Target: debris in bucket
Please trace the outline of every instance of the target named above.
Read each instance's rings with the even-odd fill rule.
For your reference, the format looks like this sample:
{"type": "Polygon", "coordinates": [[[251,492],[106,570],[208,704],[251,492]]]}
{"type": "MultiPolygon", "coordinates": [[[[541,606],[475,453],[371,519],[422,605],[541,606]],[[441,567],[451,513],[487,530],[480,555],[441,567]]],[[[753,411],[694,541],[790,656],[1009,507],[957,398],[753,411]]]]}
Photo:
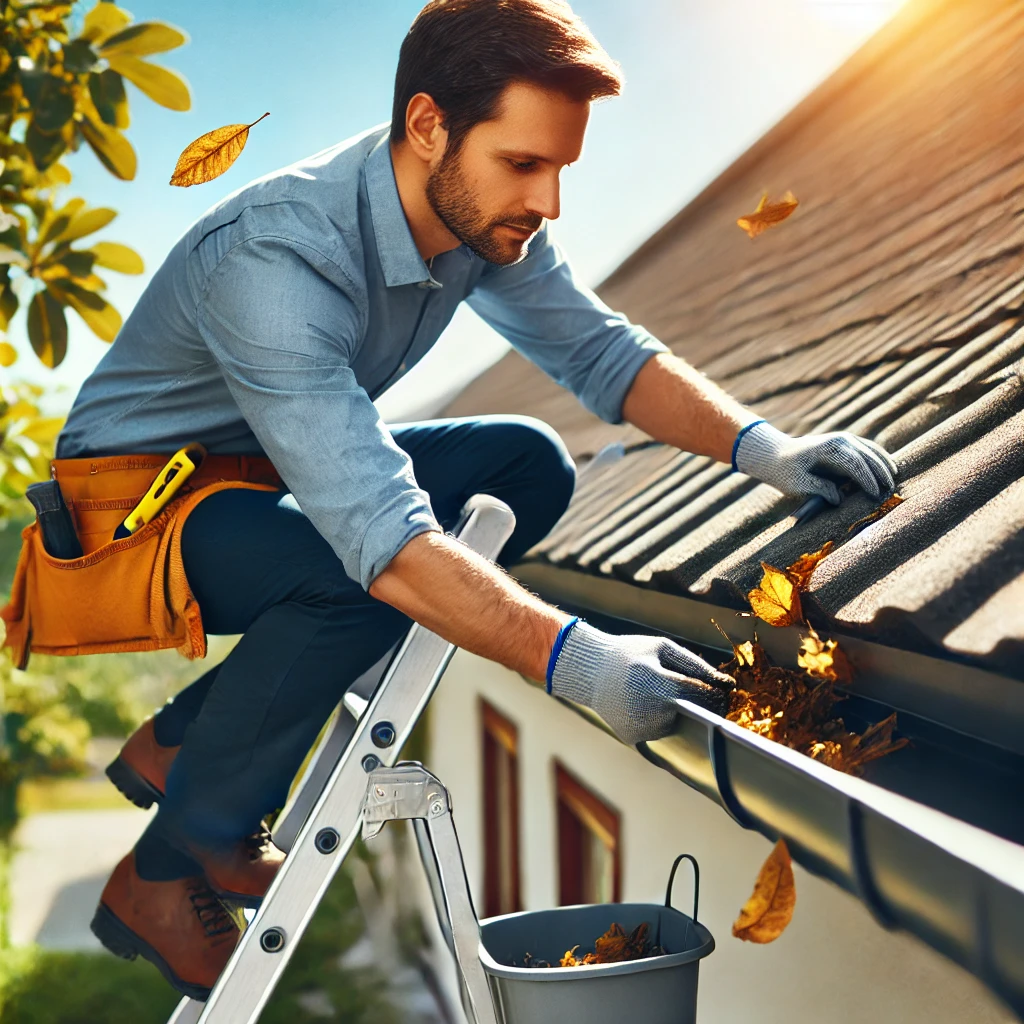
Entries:
{"type": "MultiPolygon", "coordinates": [[[[576,945],[566,952],[557,966],[564,968],[600,964],[607,964],[631,961],[651,957],[666,955],[666,951],[659,945],[654,945],[646,939],[651,926],[646,922],[640,924],[628,934],[618,923],[612,923],[608,930],[595,941],[595,950],[580,956],[576,955],[581,945],[576,945]]],[[[523,968],[552,967],[550,962],[534,957],[527,951],[522,964],[523,968]]],[[[516,967],[521,966],[513,960],[511,966],[516,967]]]]}
{"type": "Polygon", "coordinates": [[[746,902],[732,928],[732,935],[743,940],[758,943],[770,943],[780,936],[792,918],[796,899],[795,884],[790,855],[784,840],[780,839],[759,872],[752,895],[746,902]]]}
{"type": "MultiPolygon", "coordinates": [[[[552,964],[548,961],[541,958],[534,957],[529,951],[524,956],[523,968],[551,968],[552,964]]],[[[517,967],[521,966],[513,959],[510,966],[517,967]]]]}

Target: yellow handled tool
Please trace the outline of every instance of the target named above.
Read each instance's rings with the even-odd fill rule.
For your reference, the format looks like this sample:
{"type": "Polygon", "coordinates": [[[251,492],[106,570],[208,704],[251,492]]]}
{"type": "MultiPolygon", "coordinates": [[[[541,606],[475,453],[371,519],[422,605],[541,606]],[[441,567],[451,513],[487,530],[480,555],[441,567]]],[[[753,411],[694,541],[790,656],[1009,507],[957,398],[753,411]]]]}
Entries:
{"type": "Polygon", "coordinates": [[[187,479],[198,467],[206,455],[206,449],[202,444],[195,442],[185,446],[175,453],[157,475],[146,494],[115,531],[113,538],[115,540],[129,536],[141,527],[155,518],[174,496],[187,479]]]}

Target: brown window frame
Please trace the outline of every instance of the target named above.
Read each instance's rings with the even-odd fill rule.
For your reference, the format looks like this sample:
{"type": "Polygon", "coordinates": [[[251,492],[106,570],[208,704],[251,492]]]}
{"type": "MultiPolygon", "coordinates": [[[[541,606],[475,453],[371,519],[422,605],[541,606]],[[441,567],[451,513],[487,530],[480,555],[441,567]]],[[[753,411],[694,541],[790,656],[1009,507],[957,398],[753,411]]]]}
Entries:
{"type": "Polygon", "coordinates": [[[582,853],[583,830],[588,831],[611,850],[613,868],[612,879],[612,902],[621,902],[622,857],[621,852],[621,815],[575,777],[572,773],[556,760],[554,764],[558,836],[558,858],[559,904],[563,906],[592,902],[583,890],[582,853]]]}
{"type": "Polygon", "coordinates": [[[518,728],[482,697],[480,701],[484,861],[484,918],[522,910],[520,866],[520,843],[518,749],[518,728]],[[509,795],[508,806],[500,806],[489,797],[496,786],[499,750],[508,758],[508,781],[509,795]],[[503,813],[508,815],[507,829],[510,849],[503,854],[500,848],[503,828],[499,817],[503,813]],[[503,893],[502,875],[503,857],[508,856],[508,869],[511,875],[510,894],[503,893]]]}

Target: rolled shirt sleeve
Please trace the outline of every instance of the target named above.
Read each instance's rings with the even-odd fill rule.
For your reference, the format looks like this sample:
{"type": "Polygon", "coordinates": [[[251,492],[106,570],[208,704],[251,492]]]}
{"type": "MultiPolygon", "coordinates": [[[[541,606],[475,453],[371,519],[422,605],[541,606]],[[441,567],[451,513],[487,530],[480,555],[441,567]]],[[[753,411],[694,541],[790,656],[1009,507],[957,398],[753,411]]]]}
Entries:
{"type": "Polygon", "coordinates": [[[366,589],[406,543],[420,533],[440,530],[427,495],[416,483],[410,458],[395,443],[349,365],[361,334],[358,312],[345,290],[346,277],[338,266],[304,243],[277,237],[255,237],[230,248],[210,274],[197,308],[197,324],[244,418],[303,511],[340,558],[347,574],[366,589]]]}
{"type": "Polygon", "coordinates": [[[622,314],[612,311],[593,291],[578,282],[560,247],[551,239],[547,222],[531,241],[528,256],[515,266],[488,266],[466,300],[473,310],[554,380],[574,393],[585,407],[609,423],[622,422],[622,404],[638,371],[651,356],[670,350],[641,327],[631,324],[622,314]]]}

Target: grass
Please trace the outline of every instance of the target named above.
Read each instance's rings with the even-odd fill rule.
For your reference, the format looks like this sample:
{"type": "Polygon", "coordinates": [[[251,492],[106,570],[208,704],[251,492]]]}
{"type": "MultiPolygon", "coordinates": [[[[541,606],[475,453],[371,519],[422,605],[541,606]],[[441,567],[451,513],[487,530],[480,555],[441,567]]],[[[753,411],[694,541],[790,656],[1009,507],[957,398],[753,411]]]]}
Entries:
{"type": "MultiPolygon", "coordinates": [[[[106,953],[59,952],[32,946],[0,951],[0,1024],[165,1024],[179,999],[153,966],[143,961],[127,962],[106,953]]],[[[372,970],[347,971],[338,965],[339,956],[361,936],[364,927],[349,877],[342,870],[331,885],[259,1021],[268,1024],[398,1024],[397,1015],[387,1001],[386,979],[372,970]],[[313,992],[324,995],[333,1012],[329,1017],[306,1007],[301,998],[313,992]]]]}

